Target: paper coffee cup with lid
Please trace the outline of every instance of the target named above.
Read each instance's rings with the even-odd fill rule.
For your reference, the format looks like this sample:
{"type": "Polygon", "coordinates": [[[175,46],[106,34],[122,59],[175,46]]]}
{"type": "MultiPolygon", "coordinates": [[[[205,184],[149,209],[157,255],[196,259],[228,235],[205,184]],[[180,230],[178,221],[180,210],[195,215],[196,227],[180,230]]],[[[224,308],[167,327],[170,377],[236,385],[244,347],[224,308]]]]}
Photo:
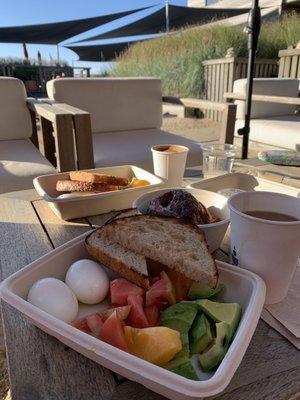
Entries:
{"type": "Polygon", "coordinates": [[[187,156],[189,149],[185,146],[170,144],[164,144],[160,145],[156,145],[151,148],[153,158],[154,174],[162,178],[169,186],[181,186],[184,174],[186,164],[187,156]]]}

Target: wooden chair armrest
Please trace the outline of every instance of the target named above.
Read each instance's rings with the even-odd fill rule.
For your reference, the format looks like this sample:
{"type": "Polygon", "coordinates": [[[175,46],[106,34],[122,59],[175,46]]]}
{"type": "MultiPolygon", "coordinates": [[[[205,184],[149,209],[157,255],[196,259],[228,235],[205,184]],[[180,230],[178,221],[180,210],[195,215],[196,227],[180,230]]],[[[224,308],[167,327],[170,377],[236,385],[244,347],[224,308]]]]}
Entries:
{"type": "Polygon", "coordinates": [[[220,134],[220,143],[226,143],[231,144],[233,143],[235,123],[236,117],[236,105],[224,102],[216,102],[205,100],[193,98],[181,98],[173,96],[163,96],[161,100],[165,103],[176,104],[181,105],[188,108],[194,108],[208,110],[213,110],[222,112],[220,134]]]}
{"type": "Polygon", "coordinates": [[[173,96],[163,96],[162,100],[164,103],[168,103],[180,105],[183,105],[184,107],[191,108],[203,109],[207,110],[224,111],[227,107],[228,103],[216,102],[205,100],[194,98],[181,98],[173,96]]]}
{"type": "Polygon", "coordinates": [[[27,99],[27,107],[32,111],[38,116],[42,117],[53,123],[57,120],[57,116],[63,116],[67,115],[71,116],[71,113],[67,111],[50,104],[46,103],[33,99],[27,99]]]}
{"type": "MultiPolygon", "coordinates": [[[[300,98],[292,97],[279,96],[259,95],[254,95],[256,94],[252,95],[252,100],[255,101],[271,103],[284,104],[296,105],[300,105],[300,98]]],[[[231,100],[244,100],[246,99],[246,95],[242,93],[232,93],[228,92],[224,94],[224,99],[231,100]]]]}
{"type": "Polygon", "coordinates": [[[40,118],[41,126],[43,155],[54,165],[56,157],[56,166],[59,172],[63,172],[77,169],[76,152],[73,135],[73,117],[71,113],[67,111],[35,99],[27,99],[27,105],[31,113],[40,118]]]}

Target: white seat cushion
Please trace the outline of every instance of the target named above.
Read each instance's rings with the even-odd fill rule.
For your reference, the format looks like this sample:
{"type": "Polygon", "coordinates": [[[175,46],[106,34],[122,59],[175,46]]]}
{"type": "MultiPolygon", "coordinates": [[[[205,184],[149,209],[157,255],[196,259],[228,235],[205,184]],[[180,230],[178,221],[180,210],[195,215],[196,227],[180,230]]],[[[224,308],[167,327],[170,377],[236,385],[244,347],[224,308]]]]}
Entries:
{"type": "Polygon", "coordinates": [[[6,140],[23,139],[31,137],[32,133],[32,125],[30,113],[27,107],[26,102],[27,95],[24,83],[19,79],[8,77],[0,77],[0,140],[6,140]]]}
{"type": "MultiPolygon", "coordinates": [[[[299,149],[300,143],[300,116],[294,115],[287,115],[281,116],[267,118],[251,119],[250,136],[250,140],[251,140],[276,147],[291,149],[299,149]]],[[[237,136],[237,130],[245,125],[243,120],[237,120],[236,122],[235,131],[237,136]]]]}
{"type": "Polygon", "coordinates": [[[81,109],[90,113],[91,119],[92,132],[106,132],[126,130],[147,129],[160,128],[162,121],[162,99],[161,80],[153,78],[60,78],[47,82],[47,93],[50,99],[57,101],[55,102],[65,103],[81,109]]]}
{"type": "Polygon", "coordinates": [[[3,193],[20,190],[29,189],[33,187],[33,179],[37,176],[45,174],[55,173],[56,171],[54,167],[49,163],[32,143],[29,139],[22,139],[18,140],[0,141],[0,193],[3,193]]]}
{"type": "Polygon", "coordinates": [[[200,148],[200,144],[192,140],[170,133],[157,129],[149,129],[141,131],[128,131],[103,133],[93,134],[94,156],[95,166],[100,167],[126,164],[139,166],[149,171],[153,171],[152,154],[151,147],[157,144],[177,144],[187,146],[189,150],[187,162],[187,167],[202,165],[202,153],[200,148]]]}
{"type": "MultiPolygon", "coordinates": [[[[260,95],[293,97],[297,98],[299,90],[299,80],[292,78],[255,78],[253,81],[253,94],[260,95]]],[[[296,111],[296,106],[285,104],[279,104],[268,102],[252,101],[251,118],[266,118],[274,116],[287,115],[291,115],[296,111]]],[[[247,85],[247,79],[239,79],[234,82],[233,92],[245,94],[247,85]]],[[[245,101],[234,101],[237,106],[237,112],[236,119],[243,119],[245,116],[245,101]]]]}

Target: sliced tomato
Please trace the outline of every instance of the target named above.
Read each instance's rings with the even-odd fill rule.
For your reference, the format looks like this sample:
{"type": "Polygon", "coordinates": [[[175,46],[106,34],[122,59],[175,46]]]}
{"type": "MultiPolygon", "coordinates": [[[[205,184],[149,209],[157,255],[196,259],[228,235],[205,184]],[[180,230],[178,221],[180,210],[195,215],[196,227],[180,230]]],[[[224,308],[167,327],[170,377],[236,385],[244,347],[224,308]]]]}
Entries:
{"type": "Polygon", "coordinates": [[[86,333],[90,334],[92,333],[87,323],[86,317],[79,320],[73,322],[72,325],[78,329],[86,333]]]}
{"type": "Polygon", "coordinates": [[[152,284],[150,288],[146,293],[146,306],[156,305],[159,309],[163,309],[175,304],[176,301],[174,288],[167,274],[163,270],[160,274],[160,279],[156,281],[152,284]]]}
{"type": "Polygon", "coordinates": [[[155,305],[150,305],[152,306],[145,307],[144,310],[146,316],[148,321],[149,327],[154,327],[160,325],[158,324],[159,320],[159,310],[157,306],[155,305]]]}
{"type": "Polygon", "coordinates": [[[91,332],[91,334],[95,337],[99,337],[100,332],[103,325],[103,322],[101,318],[98,314],[91,314],[93,315],[88,315],[86,318],[87,325],[89,328],[91,332]]]}
{"type": "Polygon", "coordinates": [[[110,282],[110,291],[111,301],[112,305],[119,306],[123,306],[127,305],[127,299],[129,295],[138,295],[143,296],[144,292],[144,290],[136,285],[123,278],[118,278],[110,282]]]}
{"type": "Polygon", "coordinates": [[[116,311],[121,319],[124,320],[128,317],[131,307],[131,305],[127,305],[127,306],[116,307],[107,309],[100,312],[98,314],[101,318],[103,322],[115,311],[116,311]]]}
{"type": "Polygon", "coordinates": [[[104,323],[101,329],[100,333],[99,338],[105,342],[122,350],[128,351],[125,339],[124,331],[123,326],[123,322],[115,310],[108,318],[104,323]]]}
{"type": "Polygon", "coordinates": [[[129,295],[127,299],[128,304],[131,305],[131,309],[128,316],[126,323],[126,325],[137,328],[144,328],[149,327],[149,324],[143,308],[144,303],[143,300],[142,296],[138,295],[129,295]]]}

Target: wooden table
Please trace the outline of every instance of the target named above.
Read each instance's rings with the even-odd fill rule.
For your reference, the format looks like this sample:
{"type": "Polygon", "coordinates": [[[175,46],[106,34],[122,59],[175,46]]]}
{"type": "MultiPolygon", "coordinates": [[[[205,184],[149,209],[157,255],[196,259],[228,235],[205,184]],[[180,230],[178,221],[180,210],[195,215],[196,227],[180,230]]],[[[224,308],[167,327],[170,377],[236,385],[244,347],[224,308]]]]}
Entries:
{"type": "MultiPolygon", "coordinates": [[[[163,397],[134,382],[124,379],[77,353],[30,324],[22,314],[2,301],[3,320],[5,331],[12,399],[17,400],[77,400],[82,399],[95,400],[107,399],[154,400],[163,399],[163,397]]],[[[80,219],[70,222],[64,222],[56,217],[44,201],[40,199],[34,190],[30,190],[0,195],[0,231],[1,239],[0,243],[1,271],[3,279],[54,248],[106,221],[112,214],[103,215],[80,219]]],[[[285,339],[261,320],[240,366],[226,391],[214,398],[225,400],[283,400],[300,398],[300,353],[285,339]]],[[[225,252],[219,250],[217,257],[223,260],[227,258],[225,252]]]]}

